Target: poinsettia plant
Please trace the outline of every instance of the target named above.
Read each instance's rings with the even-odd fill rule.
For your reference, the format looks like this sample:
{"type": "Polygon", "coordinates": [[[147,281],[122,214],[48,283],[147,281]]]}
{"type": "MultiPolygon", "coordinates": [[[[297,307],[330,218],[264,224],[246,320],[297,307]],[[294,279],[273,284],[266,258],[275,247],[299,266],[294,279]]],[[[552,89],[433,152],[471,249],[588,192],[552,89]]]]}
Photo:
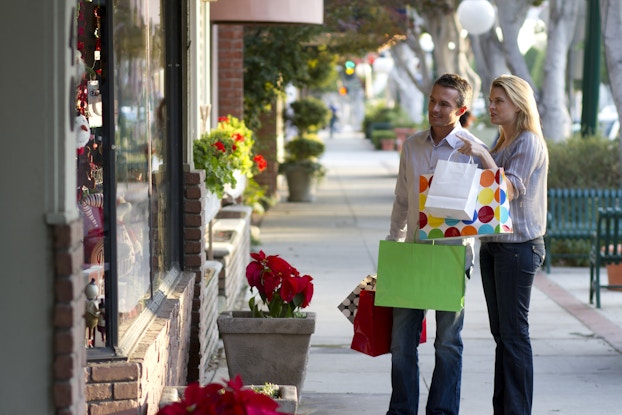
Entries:
{"type": "Polygon", "coordinates": [[[310,304],[314,290],[311,275],[301,275],[298,270],[287,261],[277,255],[266,255],[262,250],[257,253],[250,253],[253,260],[247,265],[246,275],[251,291],[254,295],[249,301],[249,306],[254,317],[272,317],[276,318],[299,317],[305,317],[301,310],[310,304]],[[256,301],[257,294],[261,301],[256,301]]]}
{"type": "Polygon", "coordinates": [[[276,401],[267,395],[256,391],[251,388],[245,388],[239,375],[234,380],[226,382],[226,384],[212,383],[202,386],[197,383],[190,384],[185,390],[183,397],[180,401],[172,403],[160,409],[157,415],[186,415],[190,414],[197,415],[278,415],[283,413],[276,411],[279,405],[276,401]]]}
{"type": "Polygon", "coordinates": [[[221,197],[224,193],[225,185],[230,184],[233,188],[237,183],[234,173],[238,171],[249,178],[262,171],[267,167],[267,162],[262,155],[253,153],[254,140],[252,131],[246,127],[245,122],[233,116],[219,117],[217,127],[204,134],[193,143],[193,155],[195,167],[206,171],[206,188],[221,197]]]}

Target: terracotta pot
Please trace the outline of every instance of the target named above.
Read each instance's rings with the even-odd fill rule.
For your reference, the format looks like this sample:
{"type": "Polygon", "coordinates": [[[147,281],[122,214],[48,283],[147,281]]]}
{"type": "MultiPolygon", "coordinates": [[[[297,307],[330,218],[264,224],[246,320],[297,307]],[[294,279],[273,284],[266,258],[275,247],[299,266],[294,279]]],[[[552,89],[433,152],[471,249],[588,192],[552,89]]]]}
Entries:
{"type": "Polygon", "coordinates": [[[396,140],[392,138],[388,139],[389,138],[385,139],[381,139],[381,146],[382,150],[387,151],[391,151],[395,150],[395,146],[396,140]]]}
{"type": "MultiPolygon", "coordinates": [[[[619,264],[610,264],[606,266],[607,273],[608,279],[608,285],[622,285],[622,263],[619,264]]],[[[609,290],[616,291],[622,291],[622,288],[608,288],[609,290]]]]}

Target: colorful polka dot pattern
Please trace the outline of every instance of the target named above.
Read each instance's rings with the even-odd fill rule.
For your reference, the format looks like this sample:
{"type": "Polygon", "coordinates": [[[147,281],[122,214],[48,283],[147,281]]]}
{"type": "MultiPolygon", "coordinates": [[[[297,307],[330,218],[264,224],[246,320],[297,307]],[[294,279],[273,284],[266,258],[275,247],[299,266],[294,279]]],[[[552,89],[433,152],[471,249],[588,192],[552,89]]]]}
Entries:
{"type": "Polygon", "coordinates": [[[433,178],[432,175],[420,175],[419,209],[420,231],[420,239],[458,238],[496,234],[512,233],[512,223],[509,210],[509,201],[507,197],[507,182],[502,168],[496,170],[484,169],[480,179],[480,188],[472,220],[460,220],[434,217],[425,211],[425,204],[428,190],[433,178]]]}

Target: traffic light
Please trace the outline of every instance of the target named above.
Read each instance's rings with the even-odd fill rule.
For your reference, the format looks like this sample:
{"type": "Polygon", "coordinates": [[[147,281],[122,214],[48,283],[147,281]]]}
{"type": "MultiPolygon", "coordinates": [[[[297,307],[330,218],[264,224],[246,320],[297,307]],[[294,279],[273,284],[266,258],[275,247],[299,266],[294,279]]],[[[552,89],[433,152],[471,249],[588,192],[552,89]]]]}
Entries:
{"type": "Polygon", "coordinates": [[[350,78],[354,76],[355,72],[356,66],[355,62],[351,60],[347,60],[344,65],[345,72],[346,76],[350,78]]]}

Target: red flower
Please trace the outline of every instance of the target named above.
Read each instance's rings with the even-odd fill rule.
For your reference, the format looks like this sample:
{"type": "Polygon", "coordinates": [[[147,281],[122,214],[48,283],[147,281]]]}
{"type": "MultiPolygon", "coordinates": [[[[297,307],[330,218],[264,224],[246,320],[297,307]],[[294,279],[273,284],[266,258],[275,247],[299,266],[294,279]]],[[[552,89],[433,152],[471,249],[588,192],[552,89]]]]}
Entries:
{"type": "MultiPolygon", "coordinates": [[[[250,254],[253,259],[247,266],[246,275],[251,291],[256,290],[264,304],[268,309],[268,314],[272,317],[293,317],[299,308],[306,308],[310,303],[314,290],[311,276],[307,275],[301,276],[298,270],[282,258],[277,255],[266,256],[264,251],[250,254]]],[[[260,310],[253,297],[248,303],[255,316],[265,316],[264,311],[260,310]]]]}
{"type": "Polygon", "coordinates": [[[221,123],[219,122],[228,123],[229,121],[229,117],[227,116],[220,116],[222,117],[218,117],[218,122],[221,123]]]}
{"type": "Polygon", "coordinates": [[[243,383],[239,375],[233,380],[229,381],[224,385],[212,383],[202,387],[197,383],[190,384],[186,389],[182,400],[168,405],[159,410],[158,415],[185,415],[189,414],[202,415],[277,415],[278,403],[268,396],[250,389],[243,388],[243,383]]]}
{"type": "Polygon", "coordinates": [[[267,167],[267,162],[265,159],[262,155],[256,155],[253,159],[256,164],[257,168],[258,168],[259,172],[263,172],[267,167]]]}
{"type": "Polygon", "coordinates": [[[246,139],[245,138],[242,134],[238,133],[235,133],[232,138],[237,142],[242,142],[246,139]]]}
{"type": "Polygon", "coordinates": [[[213,144],[219,151],[220,151],[224,153],[226,152],[226,148],[225,145],[221,142],[219,141],[213,144]]]}

